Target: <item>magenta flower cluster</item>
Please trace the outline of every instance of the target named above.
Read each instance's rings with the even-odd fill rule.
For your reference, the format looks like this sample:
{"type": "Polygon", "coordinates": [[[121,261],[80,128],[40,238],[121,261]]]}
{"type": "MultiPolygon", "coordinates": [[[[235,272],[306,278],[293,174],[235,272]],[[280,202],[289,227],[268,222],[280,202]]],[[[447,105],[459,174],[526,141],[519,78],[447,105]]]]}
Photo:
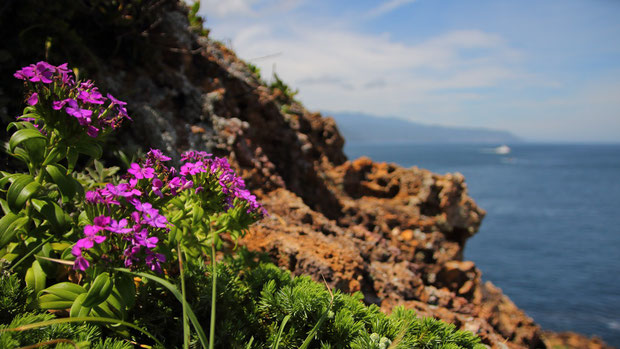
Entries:
{"type": "Polygon", "coordinates": [[[211,183],[217,183],[219,196],[223,196],[221,204],[221,211],[225,212],[237,205],[245,205],[247,213],[261,217],[267,213],[245,186],[244,180],[236,175],[225,158],[218,158],[204,152],[189,151],[182,155],[182,165],[178,171],[173,167],[168,167],[163,163],[171,159],[157,149],[151,149],[141,163],[132,163],[125,176],[127,182],[116,185],[108,183],[105,187],[86,192],[86,203],[97,206],[109,214],[94,218],[93,223],[84,227],[84,236],[73,246],[72,253],[76,258],[74,268],[80,270],[85,270],[90,264],[85,255],[86,251],[109,239],[115,240],[114,246],[124,246],[121,254],[125,267],[136,267],[142,259],[150,270],[161,272],[161,264],[166,260],[164,255],[155,251],[161,236],[173,227],[168,220],[152,203],[174,197],[186,190],[192,190],[193,196],[203,191],[205,187],[212,188],[211,183]]]}
{"type": "Polygon", "coordinates": [[[153,252],[159,240],[157,235],[168,231],[170,227],[167,218],[148,202],[142,202],[143,193],[135,188],[137,181],[131,181],[131,183],[123,183],[116,185],[109,183],[103,188],[97,189],[86,193],[86,202],[93,205],[102,204],[110,214],[110,216],[100,215],[93,220],[93,224],[84,226],[84,237],[77,242],[72,249],[72,254],[76,257],[74,268],[80,270],[85,270],[90,264],[84,255],[84,251],[94,247],[95,243],[100,244],[110,238],[115,240],[114,246],[125,246],[122,252],[124,266],[131,267],[143,257],[147,267],[154,271],[161,272],[161,264],[166,260],[164,254],[153,252]],[[112,216],[122,216],[117,220],[112,216]]]}
{"type": "Polygon", "coordinates": [[[97,137],[102,131],[118,128],[124,119],[130,119],[125,107],[126,103],[115,98],[109,94],[105,98],[91,80],[76,83],[73,75],[66,63],[56,66],[42,61],[20,69],[13,76],[32,83],[35,91],[27,98],[27,103],[31,106],[35,106],[40,103],[42,98],[50,101],[53,110],[62,110],[69,116],[73,117],[86,131],[90,137],[97,137]]]}
{"type": "MultiPolygon", "coordinates": [[[[266,211],[258,202],[256,198],[250,191],[246,189],[244,180],[235,173],[231,168],[226,158],[212,157],[212,155],[205,152],[190,151],[183,154],[181,158],[184,163],[181,167],[179,172],[181,176],[193,176],[202,173],[208,173],[217,177],[217,180],[222,192],[225,196],[225,209],[229,209],[233,207],[236,199],[240,200],[243,203],[247,203],[248,208],[247,213],[255,213],[261,216],[265,215],[266,211]]],[[[202,190],[202,187],[197,187],[196,192],[202,190]]]]}

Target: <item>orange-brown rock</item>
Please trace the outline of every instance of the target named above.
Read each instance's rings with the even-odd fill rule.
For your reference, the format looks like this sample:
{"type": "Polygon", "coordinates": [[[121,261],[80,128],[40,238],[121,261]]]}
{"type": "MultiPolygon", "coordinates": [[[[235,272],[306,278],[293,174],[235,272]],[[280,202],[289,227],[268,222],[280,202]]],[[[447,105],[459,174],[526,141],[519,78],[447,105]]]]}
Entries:
{"type": "Polygon", "coordinates": [[[562,332],[558,333],[546,331],[544,333],[544,340],[548,348],[577,348],[600,349],[612,349],[612,347],[608,345],[599,338],[596,337],[588,338],[573,332],[562,332]]]}

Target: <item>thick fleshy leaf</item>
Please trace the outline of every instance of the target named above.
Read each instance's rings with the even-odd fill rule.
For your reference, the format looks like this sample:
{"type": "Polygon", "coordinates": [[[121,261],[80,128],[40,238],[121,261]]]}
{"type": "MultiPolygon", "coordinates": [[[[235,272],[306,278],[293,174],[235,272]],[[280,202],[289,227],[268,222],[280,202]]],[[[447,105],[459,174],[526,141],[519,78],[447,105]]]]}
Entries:
{"type": "Polygon", "coordinates": [[[4,187],[15,175],[4,171],[0,171],[0,189],[3,189],[4,187]]]}
{"type": "Polygon", "coordinates": [[[24,216],[20,216],[10,212],[0,219],[0,248],[4,247],[10,242],[20,229],[21,229],[29,222],[30,218],[24,216]]]}
{"type": "Polygon", "coordinates": [[[121,275],[120,278],[115,279],[115,290],[118,290],[118,294],[123,298],[123,302],[128,308],[132,308],[135,303],[136,286],[134,282],[133,278],[128,275],[121,275]]]}
{"type": "Polygon", "coordinates": [[[30,161],[28,154],[28,153],[25,149],[21,148],[16,148],[11,154],[9,151],[9,155],[18,159],[24,163],[28,164],[30,161]]]}
{"type": "Polygon", "coordinates": [[[198,224],[198,222],[202,221],[202,220],[204,216],[204,209],[199,205],[195,205],[192,210],[192,214],[193,222],[194,225],[198,224]]]}
{"type": "Polygon", "coordinates": [[[43,166],[44,166],[55,163],[59,161],[63,158],[65,157],[66,151],[66,147],[56,146],[50,152],[47,156],[42,165],[43,166]]]}
{"type": "Polygon", "coordinates": [[[22,143],[27,141],[37,139],[41,139],[45,140],[46,138],[42,133],[35,129],[22,129],[15,132],[11,137],[9,141],[9,152],[13,152],[16,147],[22,143]]]}
{"type": "Polygon", "coordinates": [[[62,166],[57,164],[46,165],[45,170],[51,178],[53,182],[57,185],[60,191],[63,198],[63,202],[67,202],[73,198],[76,192],[75,179],[68,175],[67,174],[67,169],[62,166]]]}
{"type": "Polygon", "coordinates": [[[68,164],[68,170],[72,172],[74,168],[79,156],[79,154],[78,150],[74,147],[71,147],[67,148],[66,156],[68,164]]]}
{"type": "Polygon", "coordinates": [[[30,160],[34,166],[38,168],[44,159],[44,155],[46,150],[46,146],[47,140],[44,138],[33,138],[35,139],[30,139],[24,142],[23,144],[28,154],[30,160]]]}
{"type": "Polygon", "coordinates": [[[3,199],[0,199],[0,208],[2,211],[4,215],[5,215],[11,212],[7,201],[3,199]]]}
{"type": "Polygon", "coordinates": [[[35,255],[35,257],[46,257],[44,258],[37,258],[42,268],[46,274],[52,277],[56,274],[58,264],[46,258],[52,258],[56,257],[50,243],[48,242],[43,244],[35,255]]]}
{"type": "Polygon", "coordinates": [[[75,148],[79,153],[88,155],[89,156],[94,159],[98,159],[102,157],[103,152],[102,148],[100,144],[94,141],[83,141],[76,145],[75,148]]]}
{"type": "Polygon", "coordinates": [[[70,317],[79,317],[88,316],[91,312],[92,308],[83,306],[83,302],[87,295],[88,294],[84,293],[76,297],[76,298],[71,306],[70,313],[70,317]]]}
{"type": "Polygon", "coordinates": [[[7,201],[9,206],[12,211],[16,213],[20,211],[23,207],[28,199],[32,197],[41,187],[41,185],[35,181],[33,177],[29,175],[21,175],[15,179],[9,188],[7,194],[7,201]]]}
{"type": "Polygon", "coordinates": [[[69,223],[69,218],[58,204],[50,200],[46,200],[32,199],[31,201],[33,206],[46,220],[56,231],[54,233],[58,234],[62,234],[67,230],[69,223]]]}
{"type": "Polygon", "coordinates": [[[39,306],[41,309],[48,310],[60,310],[67,309],[71,307],[73,303],[72,301],[61,300],[55,301],[48,301],[45,296],[44,299],[39,299],[39,306]]]}
{"type": "MultiPolygon", "coordinates": [[[[12,128],[16,128],[17,130],[26,129],[31,129],[36,130],[35,126],[30,122],[28,121],[16,121],[8,124],[7,128],[7,132],[11,130],[12,128]]],[[[20,117],[29,117],[33,114],[28,114],[27,115],[23,115],[20,117]]]]}
{"type": "Polygon", "coordinates": [[[27,270],[25,279],[26,285],[30,287],[34,290],[35,294],[37,294],[45,288],[46,279],[46,275],[42,268],[37,260],[35,260],[32,265],[32,267],[27,270]]]}
{"type": "Polygon", "coordinates": [[[115,316],[124,320],[127,316],[127,312],[126,310],[127,306],[125,301],[125,297],[121,295],[119,290],[115,286],[110,295],[106,300],[105,303],[112,312],[118,316],[115,316]]]}
{"type": "Polygon", "coordinates": [[[56,298],[48,297],[45,299],[52,300],[63,300],[74,301],[78,296],[87,292],[85,288],[79,285],[73,283],[67,282],[62,282],[53,285],[47,288],[42,290],[39,294],[39,298],[46,295],[52,296],[56,298]]]}
{"type": "Polygon", "coordinates": [[[82,305],[86,307],[95,307],[99,305],[105,301],[110,295],[112,291],[113,287],[113,281],[107,272],[105,272],[98,275],[89,287],[87,295],[83,301],[82,305]]]}

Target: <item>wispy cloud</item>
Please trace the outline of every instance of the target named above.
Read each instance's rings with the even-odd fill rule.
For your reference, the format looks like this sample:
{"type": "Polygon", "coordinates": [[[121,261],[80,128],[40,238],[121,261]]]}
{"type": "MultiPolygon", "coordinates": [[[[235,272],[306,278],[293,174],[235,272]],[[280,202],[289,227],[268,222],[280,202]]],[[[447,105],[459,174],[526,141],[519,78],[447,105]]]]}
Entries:
{"type": "Polygon", "coordinates": [[[269,78],[274,68],[278,75],[300,90],[300,96],[310,108],[329,110],[342,110],[346,109],[363,110],[370,113],[400,115],[425,114],[430,107],[426,101],[442,99],[441,105],[458,104],[465,92],[471,93],[471,89],[492,87],[506,81],[527,79],[527,75],[510,65],[520,58],[498,35],[475,30],[466,30],[449,32],[412,45],[393,40],[387,35],[369,35],[343,29],[309,27],[303,23],[299,23],[283,36],[281,30],[263,25],[242,29],[231,39],[241,57],[261,57],[277,52],[282,53],[275,57],[254,61],[269,78]],[[479,49],[484,52],[472,55],[472,50],[479,49]],[[454,94],[461,94],[459,98],[451,99],[454,94]]]}
{"type": "Polygon", "coordinates": [[[372,9],[366,13],[364,17],[369,18],[377,17],[383,15],[392,11],[404,5],[412,3],[418,0],[390,0],[382,3],[378,6],[372,9]]]}
{"type": "MultiPolygon", "coordinates": [[[[540,67],[556,69],[550,62],[557,62],[558,72],[570,57],[563,50],[557,51],[543,46],[539,51],[526,50],[525,44],[532,41],[525,37],[515,40],[514,32],[484,29],[475,22],[460,26],[443,27],[439,24],[432,30],[387,33],[381,28],[372,28],[368,19],[416,9],[416,5],[407,7],[416,0],[389,0],[367,10],[351,9],[338,5],[339,11],[331,12],[333,3],[298,0],[202,0],[212,37],[230,42],[239,56],[259,66],[265,79],[269,79],[274,70],[287,83],[300,91],[299,97],[311,110],[358,111],[380,115],[389,115],[453,126],[478,126],[509,129],[523,135],[544,138],[545,134],[558,139],[573,129],[573,135],[591,137],[598,132],[609,139],[620,132],[620,102],[618,98],[620,71],[600,75],[609,77],[612,82],[597,81],[591,76],[577,77],[566,71],[554,74],[540,67]],[[541,52],[555,53],[555,59],[547,59],[541,52]],[[585,89],[584,81],[593,81],[585,89]]],[[[540,31],[528,31],[537,38],[542,35],[540,31]]]]}
{"type": "Polygon", "coordinates": [[[248,15],[253,14],[252,5],[257,2],[254,0],[228,0],[224,1],[218,0],[201,0],[201,8],[208,8],[210,13],[216,16],[226,17],[232,15],[248,15]]]}

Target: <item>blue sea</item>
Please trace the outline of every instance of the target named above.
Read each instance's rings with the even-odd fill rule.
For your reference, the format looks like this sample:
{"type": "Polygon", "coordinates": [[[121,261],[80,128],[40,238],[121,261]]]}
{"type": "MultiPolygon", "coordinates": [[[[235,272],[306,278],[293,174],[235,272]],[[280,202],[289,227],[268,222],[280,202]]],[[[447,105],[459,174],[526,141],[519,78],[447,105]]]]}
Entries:
{"type": "Polygon", "coordinates": [[[510,154],[497,154],[491,145],[387,145],[347,144],[344,150],[351,160],[363,155],[380,162],[393,162],[405,167],[416,166],[439,173],[460,172],[465,176],[470,196],[488,212],[477,235],[468,241],[465,250],[465,258],[474,261],[483,273],[483,280],[489,280],[502,289],[516,304],[545,329],[557,331],[570,331],[599,336],[613,346],[620,347],[620,145],[571,145],[527,144],[512,145],[510,154]]]}

